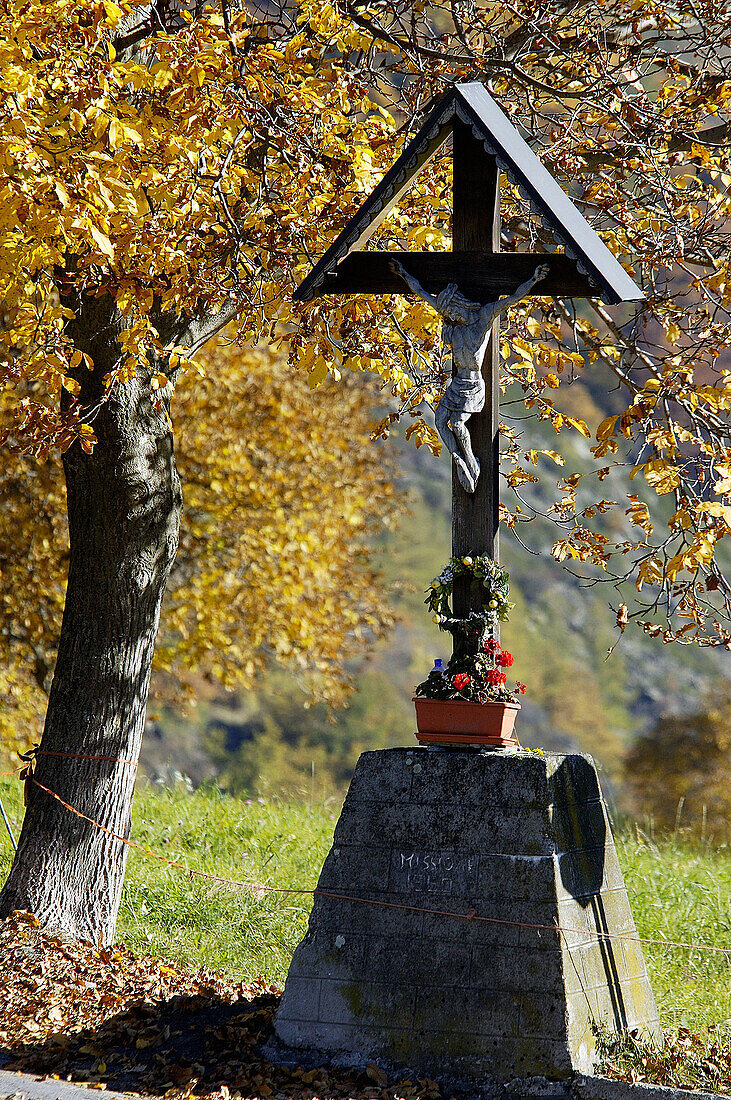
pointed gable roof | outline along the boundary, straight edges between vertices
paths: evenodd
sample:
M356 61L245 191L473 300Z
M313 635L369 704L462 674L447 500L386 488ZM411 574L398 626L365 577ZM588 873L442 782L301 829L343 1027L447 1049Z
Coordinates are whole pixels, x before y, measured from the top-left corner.
M305 301L315 297L326 276L344 257L367 241L418 174L449 137L455 117L470 126L475 139L483 143L487 152L496 157L499 166L524 193L547 227L561 243L580 271L587 276L597 295L611 304L644 299L644 294L597 235L568 196L556 182L481 83L455 85L435 106L418 132L345 228L295 291L295 300Z

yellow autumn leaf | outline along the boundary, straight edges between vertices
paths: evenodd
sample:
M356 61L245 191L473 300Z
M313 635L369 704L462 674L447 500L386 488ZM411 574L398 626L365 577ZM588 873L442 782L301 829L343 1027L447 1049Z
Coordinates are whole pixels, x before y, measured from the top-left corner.
M107 20L112 24L116 24L123 16L123 9L111 0L103 0L103 4Z
M720 476L713 486L715 492L720 495L731 493L731 462L717 461L714 464L716 472Z
M722 519L727 525L731 527L731 506L722 504L721 502L702 502L697 506L697 510L703 514Z
M673 491L680 483L680 471L665 459L656 459L648 462L642 467L646 481L651 485L660 496Z
M656 585L662 582L663 574L663 569L662 564L658 559L653 557L640 562L636 581L636 587L639 592L645 583L652 585Z
M114 150L122 143L123 137L122 127L118 119L112 118L109 123L108 130L108 139L110 147Z
M138 146L142 146L144 142L141 131L136 127L126 122L120 124L124 138L129 142Z
M69 194L65 186L59 179L54 182L54 188L60 201L64 207L68 207L70 202Z
M690 516L685 508L680 508L672 515L668 521L668 527L672 530L678 529L685 530L689 529L692 525L692 521Z
M590 432L584 420L576 417L566 416L566 420L574 429L587 438L590 438Z
M509 472L507 476L507 482L509 486L516 487L527 482L536 482L538 479L520 467L517 467Z
M151 68L153 75L153 86L159 90L164 90L171 84L174 78L174 74L172 70L166 62L161 62Z
M650 518L649 510L645 502L641 501L636 495L630 495L630 505L624 512L629 518L631 523L644 531L649 538L654 528Z
M573 546L569 540L565 539L563 540L558 540L553 546L551 551L552 555L558 562L562 562L568 557L575 559L580 556L578 550Z
M719 387L702 386L696 388L695 395L699 401L706 405L712 410L717 412L726 411L731 411L731 386Z
M317 388L325 379L328 373L327 364L323 359L319 359L310 370L307 377L310 388Z
M90 224L89 229L93 238L103 253L111 259L114 259L114 249L109 237L105 234L94 225Z
M671 558L665 567L665 573L671 582L675 582L680 572L685 571L693 574L702 567L708 566L713 559L714 553L714 539L706 533L700 533L695 536L691 545L685 548Z
M601 421L596 431L596 438L601 441L607 439L613 433L614 427L619 417L618 415L614 415L608 417Z

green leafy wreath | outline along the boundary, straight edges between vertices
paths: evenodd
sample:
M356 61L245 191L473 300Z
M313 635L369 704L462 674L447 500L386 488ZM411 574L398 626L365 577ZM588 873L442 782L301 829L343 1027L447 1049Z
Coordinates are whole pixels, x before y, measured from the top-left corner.
M452 632L466 621L454 618L450 602L456 577L470 577L472 595L478 595L481 609L470 612L469 619L476 624L480 623L485 627L506 621L514 604L509 602L509 573L487 555L452 557L428 588L426 603L440 629Z

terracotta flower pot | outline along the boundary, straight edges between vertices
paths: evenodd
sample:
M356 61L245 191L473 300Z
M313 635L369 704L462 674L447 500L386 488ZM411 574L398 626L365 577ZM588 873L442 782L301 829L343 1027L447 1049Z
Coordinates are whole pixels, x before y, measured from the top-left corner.
M417 739L423 743L448 744L479 744L498 746L519 746L519 742L513 734L517 713L521 708L519 703L499 702L478 703L462 700L439 700L414 698L417 722Z

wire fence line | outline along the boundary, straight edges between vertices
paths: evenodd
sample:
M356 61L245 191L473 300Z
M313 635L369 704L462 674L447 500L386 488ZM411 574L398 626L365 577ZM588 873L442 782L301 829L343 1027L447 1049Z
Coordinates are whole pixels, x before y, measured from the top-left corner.
M405 911L458 920L586 937L585 943L592 940L605 941L630 942L723 955L731 968L731 948L686 941L677 941L661 938L641 937L635 932L612 933L596 930L568 928L556 922L548 924L479 915L472 907L466 913L365 897L316 887L278 887L256 881L235 879L190 867L181 861L172 859L114 831L72 805L51 789L38 781L33 774L34 757L39 754L36 749L23 766L26 771L24 782L32 784L54 799L69 812L121 843L147 857L162 863L187 875L191 881L196 879L243 890L260 899L267 895L323 897L382 908ZM46 754L119 763L137 767L136 762L109 757L81 754L50 753ZM0 774L16 774L23 769L19 768L12 772Z

